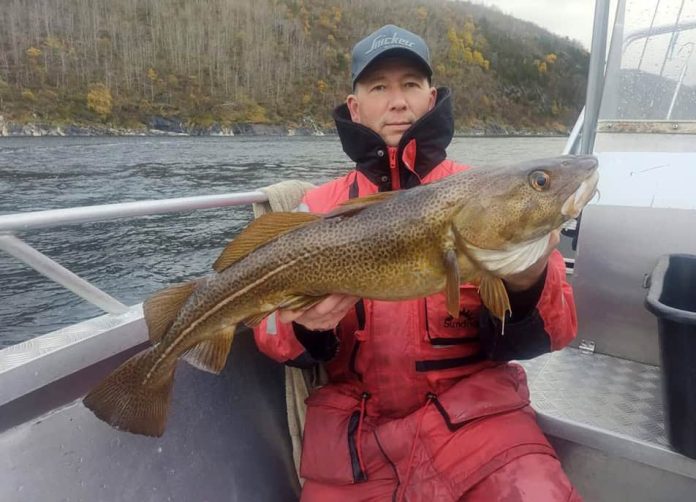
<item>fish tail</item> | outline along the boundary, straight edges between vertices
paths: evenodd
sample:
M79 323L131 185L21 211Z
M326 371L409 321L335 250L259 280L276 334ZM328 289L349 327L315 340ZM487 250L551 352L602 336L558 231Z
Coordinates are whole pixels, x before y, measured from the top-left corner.
M152 368L151 357L153 348L149 348L130 358L107 377L83 399L83 403L100 419L121 430L149 436L161 436L164 432L174 376L175 364L170 369L159 368L157 378L147 378L148 371Z

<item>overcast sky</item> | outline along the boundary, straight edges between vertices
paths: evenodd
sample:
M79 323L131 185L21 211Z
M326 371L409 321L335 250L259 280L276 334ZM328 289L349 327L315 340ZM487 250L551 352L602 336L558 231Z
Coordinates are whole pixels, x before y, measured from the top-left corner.
M518 18L530 21L556 34L578 40L585 48L589 49L591 41L595 1L591 0L470 0L474 3L495 6L505 13L510 14Z

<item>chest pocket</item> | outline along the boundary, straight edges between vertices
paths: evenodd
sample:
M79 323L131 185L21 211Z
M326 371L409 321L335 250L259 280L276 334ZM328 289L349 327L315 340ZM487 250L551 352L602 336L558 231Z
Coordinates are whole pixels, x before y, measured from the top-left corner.
M441 293L425 298L424 303L425 329L425 342L435 347L443 347L461 345L478 342L479 324L479 318L482 306L476 286L464 285L460 287L460 305L459 316L455 318L448 314L445 295Z

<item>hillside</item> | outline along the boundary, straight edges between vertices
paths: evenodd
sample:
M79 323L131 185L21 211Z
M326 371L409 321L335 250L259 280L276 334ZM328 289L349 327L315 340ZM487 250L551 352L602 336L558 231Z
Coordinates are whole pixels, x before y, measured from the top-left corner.
M356 41L383 24L395 23L422 35L430 45L436 74L434 84L452 87L455 99L455 115L459 131L502 132L506 129L561 132L571 125L583 103L589 55L577 44L483 6L442 0L145 0L8 0L0 13L0 113L6 122L25 123L96 125L142 129L161 123L206 132L241 124L278 124L286 127L331 126L330 110L349 93L350 50Z

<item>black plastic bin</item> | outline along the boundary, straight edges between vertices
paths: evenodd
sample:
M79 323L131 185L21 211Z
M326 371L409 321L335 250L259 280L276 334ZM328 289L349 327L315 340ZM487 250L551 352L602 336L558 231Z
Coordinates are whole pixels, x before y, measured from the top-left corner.
M645 302L647 309L657 316L663 381L663 394L665 406L665 417L667 433L670 443L675 450L691 458L696 458L696 255L678 254L661 256L651 275L649 291Z

